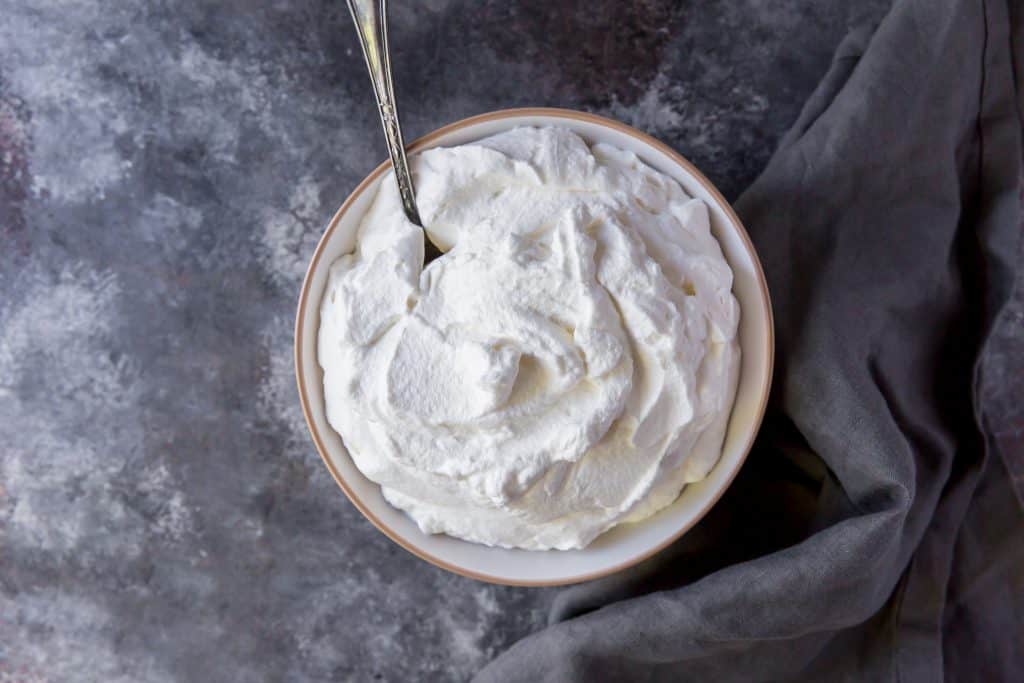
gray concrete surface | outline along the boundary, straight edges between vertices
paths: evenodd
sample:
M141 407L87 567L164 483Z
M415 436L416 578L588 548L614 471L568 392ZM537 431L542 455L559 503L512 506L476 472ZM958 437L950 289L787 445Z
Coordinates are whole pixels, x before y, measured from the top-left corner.
M291 364L292 309L306 263L326 221L356 183L385 156L374 104L343 2L251 0L0 1L0 681L463 681L517 639L541 627L555 591L493 587L445 573L410 556L374 530L343 497L314 452L297 403ZM472 113L523 105L564 106L608 114L650 132L682 151L733 199L757 174L827 66L832 51L851 26L883 15L887 1L730 0L675 2L427 1L392 2L394 63L405 125L410 138ZM1023 444L1024 410L1008 388L1024 376L1023 308L1020 293L992 358L1007 380L997 432L1008 446Z

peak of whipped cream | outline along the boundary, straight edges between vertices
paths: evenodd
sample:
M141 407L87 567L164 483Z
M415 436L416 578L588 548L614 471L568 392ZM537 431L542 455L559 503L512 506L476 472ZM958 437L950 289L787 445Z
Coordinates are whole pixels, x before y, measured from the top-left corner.
M423 232L404 217L393 176L386 176L360 227L356 252L333 263L322 302L318 344L328 421L341 436L357 467L427 533L443 533L483 544L530 549L579 549L619 522L641 520L674 501L686 483L702 480L718 460L735 392L740 356L737 340L738 304L731 292L733 274L710 230L707 207L668 177L643 164L634 154L605 144L589 145L569 129L522 127L462 147L430 149L412 159L420 213L430 237L445 253L423 269Z

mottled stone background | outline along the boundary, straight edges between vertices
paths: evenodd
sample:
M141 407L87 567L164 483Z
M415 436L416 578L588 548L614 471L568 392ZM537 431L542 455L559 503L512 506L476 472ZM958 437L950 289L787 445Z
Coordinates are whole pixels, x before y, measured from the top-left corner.
M297 404L291 361L293 311L301 275L325 222L355 184L385 156L376 113L344 3L307 0L0 1L0 682L87 681L462 680L518 638L542 626L555 591L493 587L447 574L412 557L376 532L341 495L312 448ZM392 0L394 62L406 132L411 138L464 116L515 105L555 105L611 114L678 147L733 199L759 172L851 25L880 18L888 6L883 0L694 0L689 2ZM1010 388L1023 380L1020 294L992 358L1007 379L997 431L1006 445L1021 447L1024 410Z

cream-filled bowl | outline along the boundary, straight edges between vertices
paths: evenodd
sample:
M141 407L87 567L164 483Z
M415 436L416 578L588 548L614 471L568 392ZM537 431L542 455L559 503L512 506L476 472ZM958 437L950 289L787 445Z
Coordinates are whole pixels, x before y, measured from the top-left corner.
M676 180L689 196L702 200L708 210L711 229L733 273L733 293L740 306L739 341L741 360L737 389L719 460L704 480L687 485L673 503L640 522L619 524L580 550L523 550L494 547L422 532L414 521L386 501L379 486L365 477L353 462L340 435L329 425L325 410L324 381L317 350L322 300L333 262L354 250L359 223L373 201L388 165L382 165L357 187L331 220L313 256L300 294L295 337L295 358L300 401L315 444L336 481L364 516L393 540L420 557L450 571L490 582L523 585L555 585L572 583L607 575L643 560L668 545L698 521L724 492L746 457L764 413L772 371L773 343L771 311L766 284L757 257L743 226L720 194L689 162L663 144L623 124L592 115L558 109L521 109L503 111L470 118L435 131L411 145L412 153L433 147L452 147L474 142L522 126L553 126L570 129L590 145L601 143L635 154L644 164Z

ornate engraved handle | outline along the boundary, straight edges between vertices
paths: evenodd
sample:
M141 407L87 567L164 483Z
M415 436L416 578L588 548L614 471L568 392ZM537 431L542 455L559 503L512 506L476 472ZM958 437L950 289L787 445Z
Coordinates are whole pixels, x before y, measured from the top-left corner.
M415 190L409 169L394 96L387 37L386 0L347 0L357 31L373 86L403 207L408 219L418 226L422 226L415 199Z

